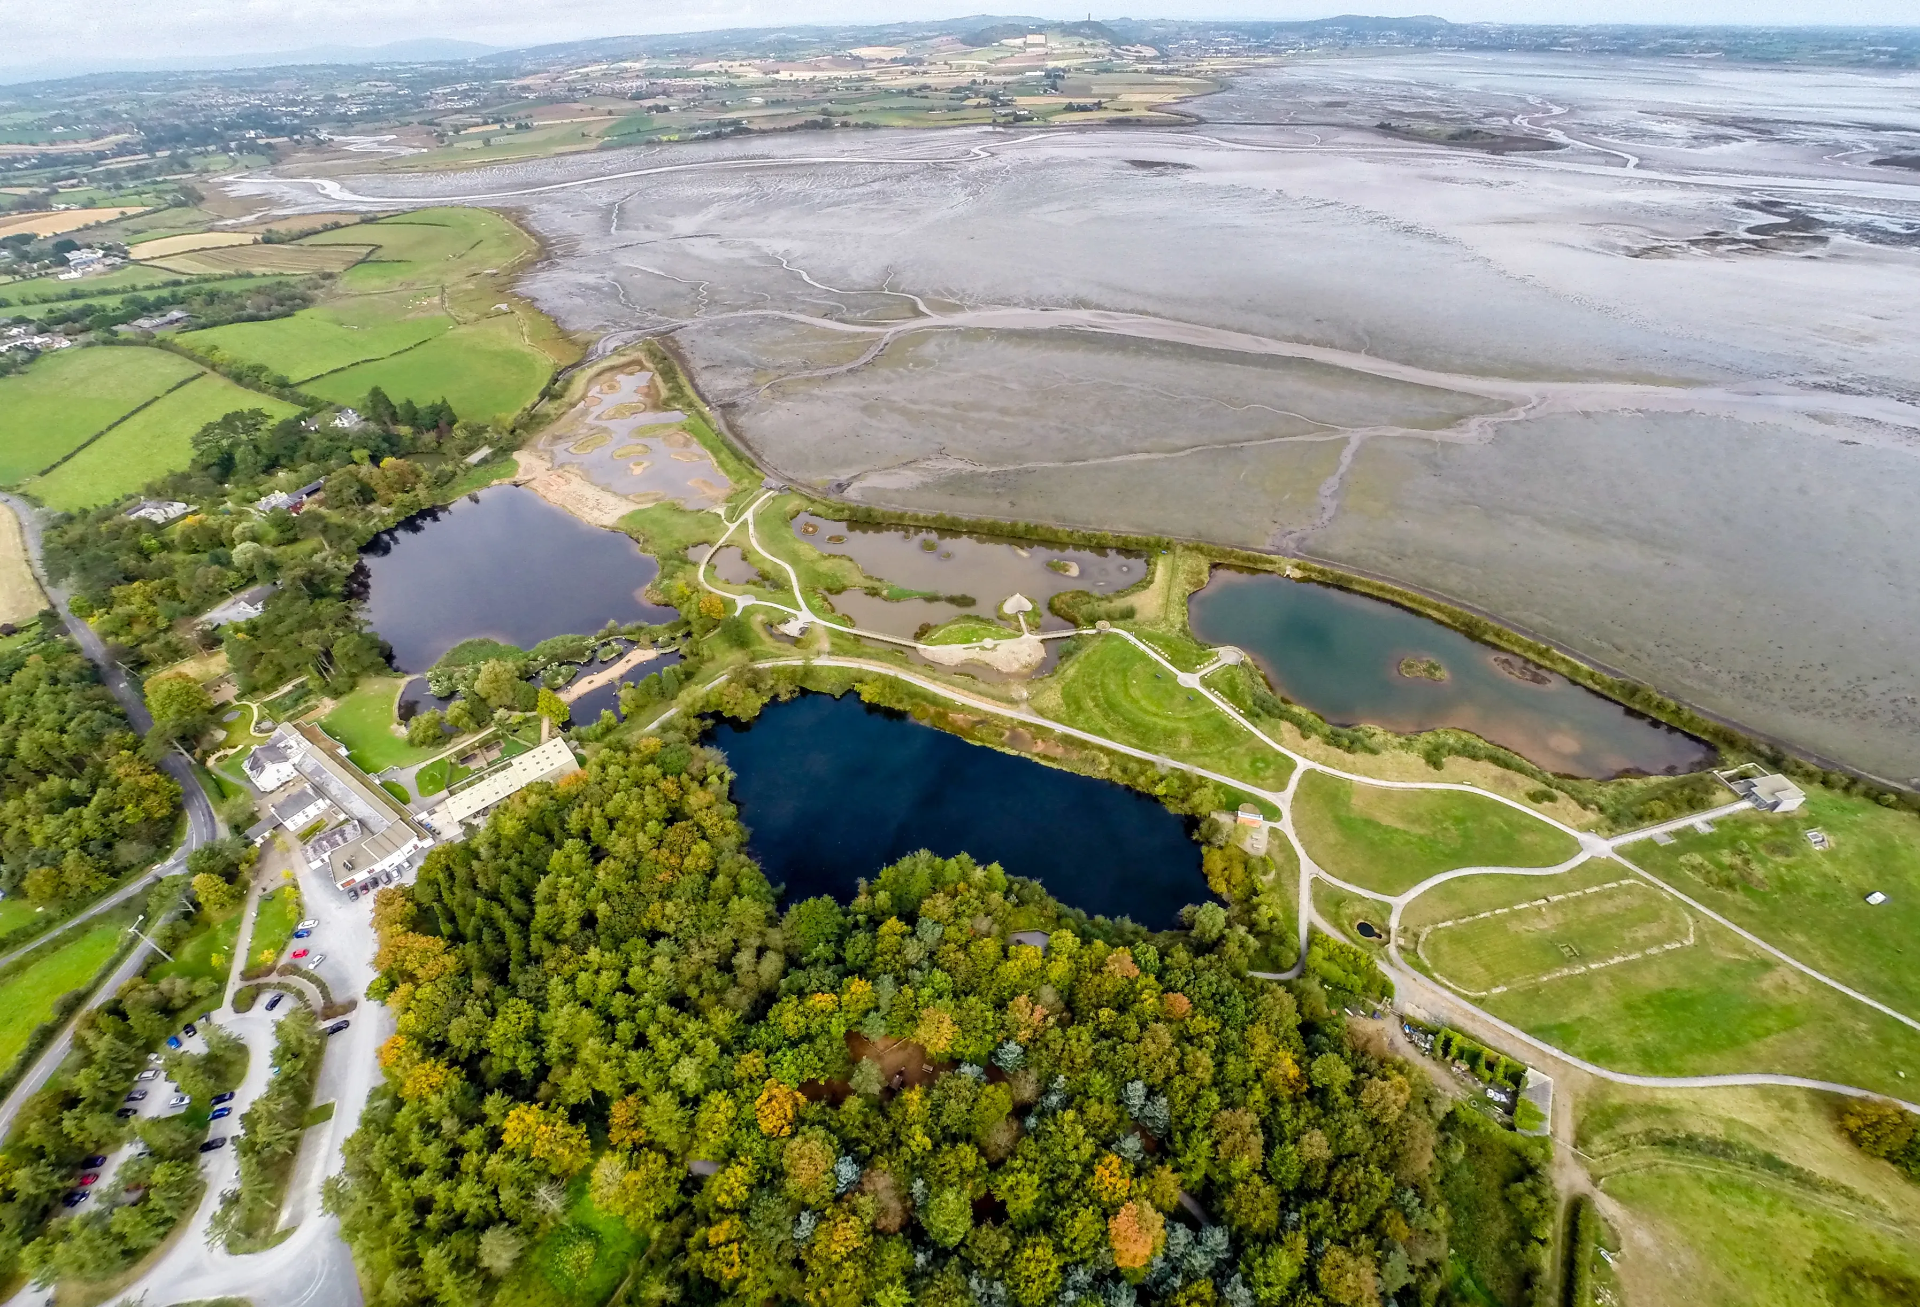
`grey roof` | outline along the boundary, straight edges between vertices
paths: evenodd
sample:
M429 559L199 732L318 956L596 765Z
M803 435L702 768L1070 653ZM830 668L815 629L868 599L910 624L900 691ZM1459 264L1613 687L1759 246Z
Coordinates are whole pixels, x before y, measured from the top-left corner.
M275 817L284 823L290 821L304 813L317 804L325 802L311 787L303 787L282 801L271 806Z
M242 763L243 770L250 776L256 776L268 767L288 762L291 754L290 746L284 743L276 743L271 741L255 748Z

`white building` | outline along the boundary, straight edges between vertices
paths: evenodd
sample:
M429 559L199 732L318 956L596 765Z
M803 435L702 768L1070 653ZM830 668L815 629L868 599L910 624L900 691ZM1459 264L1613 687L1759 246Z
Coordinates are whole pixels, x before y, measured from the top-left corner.
M331 813L345 816L346 822L309 840L304 849L310 869L327 873L342 890L366 886L371 879L405 866L413 856L431 846L432 837L377 784L346 758L344 749L313 724L280 725L268 743L257 748L244 765L257 786L277 776L281 786L297 778L305 782L302 790L281 800L273 809L277 818L287 809L283 823L291 830ZM256 768L253 761L265 752L269 757Z
M355 410L349 407L343 407L336 414L332 420L332 425L339 429L353 429L365 424L361 415Z
M1769 773L1745 783L1745 796L1757 809L1777 813L1788 813L1798 810L1805 802L1805 793L1783 776Z
M125 513L126 518L145 520L158 525L164 525L190 512L190 506L184 502L173 501L143 500Z
M291 833L296 833L314 822L326 816L331 809L329 803L310 787L302 787L284 799L272 805L271 810L277 822Z
M566 739L556 737L467 782L423 818L425 825L442 841L460 838L465 823L482 818L491 808L525 787L541 781L556 781L580 768Z
M266 583L237 593L200 616L197 620L201 626L213 629L229 624L251 620L262 615L267 600L278 587L275 583Z
M283 742L277 733L274 738L254 749L242 763L242 769L255 788L263 793L272 792L292 781L297 774L293 764L293 747L291 743Z

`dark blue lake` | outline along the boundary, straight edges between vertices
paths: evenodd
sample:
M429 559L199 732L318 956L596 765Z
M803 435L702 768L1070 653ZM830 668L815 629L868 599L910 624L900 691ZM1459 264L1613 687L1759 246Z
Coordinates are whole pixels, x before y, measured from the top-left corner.
M608 620L665 622L677 614L646 602L642 592L658 573L658 564L623 534L586 524L522 487L503 484L416 515L375 537L362 549L366 609L370 625L393 646L393 663L403 671L423 672L453 645L467 638L490 637L526 649L553 635L597 632Z
M838 698L813 693L769 706L750 725L721 724L711 736L737 775L732 793L751 832L750 849L773 882L786 884L788 902L824 893L848 901L858 880L923 847L945 857L965 852L981 863L998 862L1008 873L1040 881L1060 901L1093 914L1128 917L1155 930L1175 926L1179 908L1211 898L1186 821L1150 798L1112 783L1068 773L972 744L894 712L868 707L851 693Z

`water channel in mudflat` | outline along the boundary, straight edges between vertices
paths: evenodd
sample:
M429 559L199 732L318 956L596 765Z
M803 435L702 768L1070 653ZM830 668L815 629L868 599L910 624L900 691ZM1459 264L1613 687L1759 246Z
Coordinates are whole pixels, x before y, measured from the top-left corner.
M1059 547L932 530L840 522L803 512L793 519L791 531L821 552L851 557L867 575L933 598L892 600L852 590L831 596L832 605L862 628L911 639L922 625L939 625L962 615L1001 618L1000 605L1018 592L1034 604L1028 627L1049 631L1070 629L1070 624L1048 612L1048 602L1055 594L1076 590L1112 595L1142 580L1147 566L1144 558L1116 550ZM971 597L972 604L952 604L947 597Z
M625 535L586 524L521 486L503 485L483 490L450 504L414 515L372 539L361 551L365 605L370 625L393 646L393 663L403 671L423 672L454 645L468 638L489 637L526 649L554 635L597 632L609 620L667 622L678 614L645 601L643 594L659 567Z
M924 847L944 857L966 852L980 863L998 862L1010 874L1038 880L1060 901L1095 915L1126 916L1155 930L1174 927L1180 907L1210 898L1187 822L1151 798L1112 783L1065 772L975 745L894 712L863 705L855 695L804 694L789 702L769 704L753 723L717 725L711 738L736 774L732 795L751 833L750 848L772 882L785 884L787 903L822 894L848 901L861 878L872 878L886 865Z
M1519 754L1551 772L1601 779L1629 772L1676 774L1699 770L1715 757L1711 747L1508 653L1499 652L1415 613L1369 597L1269 573L1247 574L1217 568L1207 586L1192 597L1188 613L1194 635L1207 644L1234 644L1252 656L1279 692L1337 725L1372 724L1405 734L1441 727L1461 728Z

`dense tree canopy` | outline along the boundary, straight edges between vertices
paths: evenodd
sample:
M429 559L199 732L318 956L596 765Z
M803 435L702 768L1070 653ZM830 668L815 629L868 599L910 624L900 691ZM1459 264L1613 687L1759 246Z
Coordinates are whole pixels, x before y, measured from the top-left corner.
M600 750L580 774L509 799L473 839L434 850L415 887L381 891L377 996L391 1005L399 1028L381 1052L386 1076L328 1193L378 1304L523 1301L532 1275L584 1285L618 1252L604 1234L608 1217L649 1241L637 1276L696 1301L862 1303L1374 1305L1410 1286L1432 1302L1448 1246L1447 1217L1431 1177L1437 1132L1422 1081L1354 1047L1311 981L1295 992L1246 977L1230 930L1119 946L1061 928L1062 913L1038 886L970 861L918 854L884 870L845 907L819 898L779 911L773 890L746 854L722 759L707 749L650 738ZM1033 929L1052 932L1044 947L1012 938Z
M113 875L151 860L167 838L180 806L179 785L139 756L139 742L113 695L100 681L93 665L66 638L35 642L30 651L0 656L0 813L0 882L9 892L22 889L36 902L49 903L102 889Z

